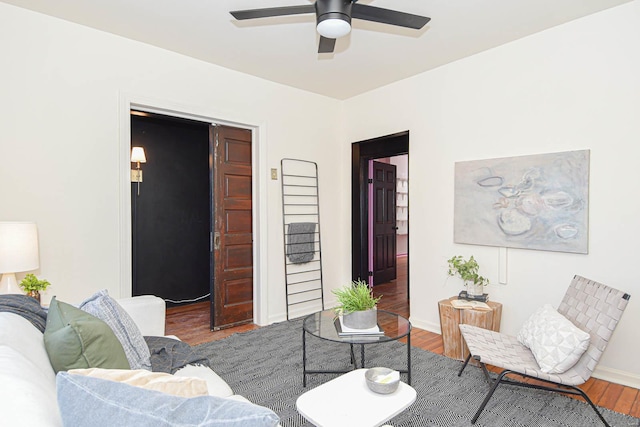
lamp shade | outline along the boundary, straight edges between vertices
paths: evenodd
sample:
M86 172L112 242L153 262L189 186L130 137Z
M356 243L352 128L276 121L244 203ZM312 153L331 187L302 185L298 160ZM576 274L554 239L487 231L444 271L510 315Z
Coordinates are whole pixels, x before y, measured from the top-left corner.
M131 154L131 162L133 162L146 163L146 159L145 152L143 147L132 147Z
M39 255L37 225L32 222L0 222L0 273L11 273L35 270L39 267Z

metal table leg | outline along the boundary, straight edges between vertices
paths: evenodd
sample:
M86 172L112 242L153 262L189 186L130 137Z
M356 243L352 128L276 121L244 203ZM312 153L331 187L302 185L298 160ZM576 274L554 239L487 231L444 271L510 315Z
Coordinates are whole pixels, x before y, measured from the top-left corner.
M353 366L355 370L356 368L356 361L354 349L354 345L352 344L350 344L350 362Z
M302 339L303 349L303 387L306 387L306 374L307 376L306 369L306 331L303 327Z
M412 372L411 367L411 331L407 336L407 368L408 382L407 380L408 385L411 385L411 380L412 380L411 376Z

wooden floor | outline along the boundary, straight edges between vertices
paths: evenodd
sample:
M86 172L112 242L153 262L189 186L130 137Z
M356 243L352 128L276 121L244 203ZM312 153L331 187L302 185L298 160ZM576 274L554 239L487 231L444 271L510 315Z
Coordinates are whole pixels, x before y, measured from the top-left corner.
M191 345L195 345L224 338L239 332L245 332L260 327L254 324L250 324L213 332L209 330L209 303L198 303L185 306L175 307L167 309L166 334L175 335ZM638 389L624 386L592 378L581 387L593 401L597 405L622 413L640 417L640 397ZM374 288L374 293L383 296L379 304L380 309L388 310L409 318L409 306L407 294L406 275L406 261L403 269L399 258L399 274L397 280L386 284L379 285ZM411 332L411 342L413 346L442 355L444 350L441 335L415 328Z

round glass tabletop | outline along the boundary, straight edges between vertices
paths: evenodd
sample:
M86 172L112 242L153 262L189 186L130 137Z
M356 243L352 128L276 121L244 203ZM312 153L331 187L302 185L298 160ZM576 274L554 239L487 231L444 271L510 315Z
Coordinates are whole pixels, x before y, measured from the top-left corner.
M303 325L304 331L319 338L331 341L355 344L370 344L397 340L409 335L411 328L411 324L408 319L394 313L382 310L377 310L378 325L384 334L379 336L361 336L355 335L339 336L336 321L339 326L339 320L336 316L334 310L330 309L309 315L304 320Z

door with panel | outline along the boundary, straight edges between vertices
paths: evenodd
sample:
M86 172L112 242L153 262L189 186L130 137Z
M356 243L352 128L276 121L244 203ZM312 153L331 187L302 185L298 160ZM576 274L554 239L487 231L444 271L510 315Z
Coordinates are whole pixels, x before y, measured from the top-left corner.
M387 282L396 279L396 236L397 232L396 219L396 165L373 161L373 278L373 285Z
M212 239L214 258L214 280L212 284L212 302L211 329L219 329L253 321L253 245L252 222L252 134L250 130L223 126L212 126L211 130L214 147L214 184L213 199L214 227Z

